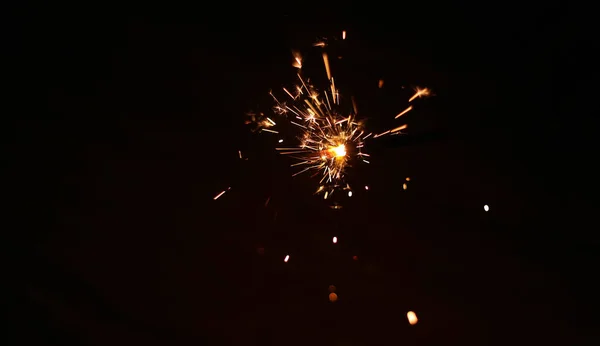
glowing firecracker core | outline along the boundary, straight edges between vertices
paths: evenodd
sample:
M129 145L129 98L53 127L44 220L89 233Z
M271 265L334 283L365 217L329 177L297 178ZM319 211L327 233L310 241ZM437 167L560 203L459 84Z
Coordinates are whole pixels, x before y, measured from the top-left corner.
M341 159L346 156L346 148L344 144L341 144L336 147L330 149L330 151L332 151L334 155L337 159Z

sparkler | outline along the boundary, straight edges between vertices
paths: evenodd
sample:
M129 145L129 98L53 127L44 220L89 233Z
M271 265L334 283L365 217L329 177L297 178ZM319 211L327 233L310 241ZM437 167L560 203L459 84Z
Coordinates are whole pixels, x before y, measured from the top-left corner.
M339 90L336 86L328 55L325 49L328 45L324 39L312 45L323 50L321 54L328 83L326 87L319 89L310 83L310 79L302 74L303 62L301 54L294 50L292 66L298 69L296 86L288 88L282 88L282 92L277 96L271 90L270 95L274 101L273 112L279 122L280 117L296 129L296 144L291 140L292 145L275 148L280 154L289 156L299 161L291 165L296 171L293 176L306 173L319 178L318 188L314 194L322 194L324 199L328 199L338 190L348 191L348 197L352 196L352 189L345 179L348 168L358 164L368 164L370 155L365 152L366 139L375 139L388 134L395 135L407 128L405 124L377 134L367 131L364 126L364 122L357 119L358 111L353 98L350 106L343 103ZM254 125L253 131L280 134L275 120L261 113L247 113L250 119L245 123ZM431 90L427 88L416 88L415 93L408 102L431 95ZM413 109L412 104L398 114L395 119L399 118ZM346 40L346 31L342 32L342 40ZM383 80L380 80L378 86L383 88ZM284 141L279 139L280 144Z

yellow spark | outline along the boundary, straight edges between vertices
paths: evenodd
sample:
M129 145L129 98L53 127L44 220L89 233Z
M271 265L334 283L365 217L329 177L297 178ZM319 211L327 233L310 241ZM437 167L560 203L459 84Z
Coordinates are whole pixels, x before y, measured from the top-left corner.
M428 96L431 94L431 90L427 88L420 89L418 86L416 89L415 87L415 94L410 98L408 102L410 102L417 98L421 97Z
M294 67L300 69L302 68L302 58L299 52L295 51L293 51L294 61L292 65Z
M242 154L240 150L238 150L240 160L241 158L242 160Z
M409 311L407 314L407 318L409 322L409 324L414 325L418 322L418 319L416 315L413 311Z
M232 188L230 187L228 187L228 189L222 191L213 198L213 200L216 200L226 193L228 191Z
M403 185L403 190L407 190L407 185L405 182Z
M345 29L342 33L342 39L345 40L346 38L346 33Z
M406 123L405 125L400 126L391 130L391 131L389 132L394 133L407 128L407 127Z
M396 116L395 115L395 119L399 118L400 117L408 112L413 109L412 105L410 106Z
M331 73L330 68L329 61L327 53L324 52L322 55L324 63L326 70L328 80L331 80Z

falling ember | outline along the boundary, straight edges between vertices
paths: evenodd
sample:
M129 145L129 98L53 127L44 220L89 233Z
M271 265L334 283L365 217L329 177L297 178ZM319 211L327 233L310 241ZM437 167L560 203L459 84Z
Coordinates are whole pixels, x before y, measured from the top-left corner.
M342 39L345 40L346 38L346 33L345 29L342 33Z
M332 292L332 293L329 294L329 299L331 303L332 301L332 303L338 300L338 298L337 294Z
M358 260L358 256L354 255L356 256L353 256L353 260L357 261Z
M337 237L333 237L333 243L336 244L337 242Z
M283 139L279 139L278 142L278 143L282 143L283 141Z
M406 181L410 181L410 177L406 177Z
M407 185L405 182L403 185L403 190L407 190Z
M378 82L378 88L381 88L379 89L383 88L384 84L384 80L382 79L381 78Z
M413 311L409 311L407 314L407 317L410 325L415 325L418 321L418 319L416 315Z
M284 257L284 262L286 262L287 263L290 257L289 255L286 255L285 259Z
M239 155L239 158L242 159L243 158L242 155L241 151L238 151Z
M368 192L369 188L368 186L367 186L365 186L365 190L367 190Z
M484 205L484 209L487 213L489 210L489 206L488 205Z
M352 197L353 194L352 191L349 191L348 193L348 197Z

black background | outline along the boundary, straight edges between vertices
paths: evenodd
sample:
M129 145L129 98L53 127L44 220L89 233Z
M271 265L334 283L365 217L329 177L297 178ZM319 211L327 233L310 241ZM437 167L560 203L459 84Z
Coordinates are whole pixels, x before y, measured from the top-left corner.
M592 114L590 64L593 39L585 9L570 3L517 4L481 2L449 5L397 3L381 6L296 3L269 5L226 3L183 8L53 6L16 9L6 28L16 113L8 117L12 135L8 137L9 185L14 222L7 232L17 243L12 249L16 293L11 344L167 345L180 344L334 345L445 344L583 344L594 334L593 305L596 229L593 183L597 150L593 137L599 121ZM289 161L273 152L274 137L252 134L243 126L244 112L270 107L268 91L293 82L290 48L309 50L317 36L338 36L347 29L341 60L333 62L334 75L356 96L360 110L374 127L398 126L391 118L406 105L410 85L433 87L436 97L418 101L415 110L402 119L409 124L408 136L383 138L371 146L372 165L355 173L372 188L359 191L337 212L310 194L316 183L305 177L290 178ZM327 286L336 284L340 300L333 305L327 301ZM405 314L413 309L421 319L415 327L407 325ZM212 196L229 186L233 189L215 202ZM406 176L412 177L407 191L401 189ZM237 151L242 150L248 161L239 161ZM377 80L385 79L384 89L377 89ZM341 239L334 247L331 236Z

